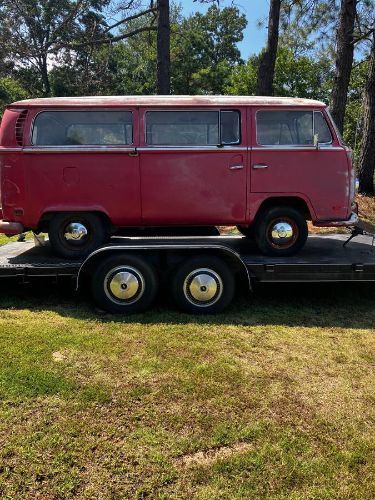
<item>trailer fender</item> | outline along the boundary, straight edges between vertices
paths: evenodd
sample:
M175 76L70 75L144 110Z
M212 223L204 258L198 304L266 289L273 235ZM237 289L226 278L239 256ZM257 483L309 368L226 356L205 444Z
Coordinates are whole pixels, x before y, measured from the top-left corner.
M164 244L158 244L153 243L145 245L138 244L124 245L115 245L113 244L101 247L93 252L84 260L79 269L76 280L76 291L80 288L83 274L95 266L101 261L107 257L116 253L135 253L135 254L156 252L181 251L192 253L202 251L206 253L214 252L217 255L221 255L234 265L236 264L241 269L246 280L250 291L252 291L252 280L248 269L245 263L239 254L234 250L226 245L214 244Z

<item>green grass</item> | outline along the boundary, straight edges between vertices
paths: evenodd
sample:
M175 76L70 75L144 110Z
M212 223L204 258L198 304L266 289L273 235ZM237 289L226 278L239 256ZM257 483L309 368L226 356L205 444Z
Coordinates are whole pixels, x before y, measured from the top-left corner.
M6 235L2 234L0 234L0 245L3 245L9 242L12 242L17 241L18 237L19 236L7 237Z
M18 239L18 235L9 237L4 234L0 234L0 246L3 245L4 245L10 242L16 242ZM31 232L27 232L26 235L25 233L26 239L31 239L33 236Z
M199 498L328 498L372 499L375 486L375 336L375 286L294 286L262 287L254 297L240 296L226 314L205 318L184 315L162 305L143 315L126 318L96 314L85 297L75 296L63 287L41 282L32 287L21 288L10 284L0 290L0 497L7 498Z

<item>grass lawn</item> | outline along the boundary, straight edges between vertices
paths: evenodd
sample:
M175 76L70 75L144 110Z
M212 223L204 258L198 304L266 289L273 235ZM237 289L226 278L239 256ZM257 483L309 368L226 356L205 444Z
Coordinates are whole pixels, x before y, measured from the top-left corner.
M148 496L152 498L344 498L373 499L375 486L375 285L276 286L260 287L254 297L240 296L226 314L205 319L181 314L161 305L147 314L126 319L107 315L98 316L84 297L75 297L65 288L40 283L33 287L2 286L0 290L0 492L1 498L137 498Z
M97 314L86 296L74 296L68 287L42 281L23 287L10 283L0 283L0 499L41 498L198 498L373 499L375 488L375 285L264 285L252 296L241 293L226 314L206 318L184 315L161 303L147 314L126 318Z

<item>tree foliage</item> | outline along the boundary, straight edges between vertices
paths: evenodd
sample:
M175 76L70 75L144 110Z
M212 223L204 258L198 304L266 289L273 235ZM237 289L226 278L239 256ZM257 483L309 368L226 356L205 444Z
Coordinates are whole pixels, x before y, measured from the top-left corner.
M198 13L183 19L180 8L172 7L171 14L171 90L173 94L219 94L224 92L234 68L243 63L237 44L243 37L243 31L246 26L246 19L237 8L231 7L220 9L212 5L205 14ZM156 32L146 32L113 45L109 53L105 51L93 53L93 67L103 68L106 92L117 94L150 94L157 93L157 83L155 77L157 64L156 49L157 43ZM136 29L150 21L147 17L134 20L130 27Z
M49 79L49 67L54 60L64 57L64 48L73 42L81 40L87 32L99 32L104 22L101 12L108 0L3 0L0 9L0 36L16 64L33 70L40 76L40 91L45 95L49 95L51 90Z
M188 18L184 19L175 36L175 45L173 55L172 82L174 94L219 94L223 92L232 70L236 65L242 63L240 52L236 44L243 40L243 32L247 23L245 16L240 13L237 7L228 7L221 9L212 5L205 14L197 13Z
M278 50L275 67L274 86L274 91L276 95L293 97L298 96L326 101L328 100L330 93L330 84L332 77L331 63L329 59L325 58L314 60L306 56L301 55L296 57L292 49L288 47L283 47ZM255 95L256 91L258 58L252 55L244 65L238 65L231 74L230 82L226 88L227 92L231 94L248 95Z
M8 77L0 78L0 116L2 116L3 110L8 103L27 98L30 96L27 90L20 85L20 83L13 79Z

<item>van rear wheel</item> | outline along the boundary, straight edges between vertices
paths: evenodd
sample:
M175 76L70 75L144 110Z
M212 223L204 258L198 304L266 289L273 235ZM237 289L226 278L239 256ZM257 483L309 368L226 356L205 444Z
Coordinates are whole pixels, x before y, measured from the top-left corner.
M298 210L292 207L284 206L276 206L260 213L255 224L255 237L257 245L261 252L266 255L277 256L287 256L295 254L305 245L308 235L308 229L306 220Z
M189 313L198 314L211 314L220 312L229 305L233 298L235 290L235 281L232 273L225 262L221 259L216 257L194 257L187 260L177 271L172 279L171 288L173 298L178 307Z
M78 213L59 213L54 215L49 224L49 228L48 232L51 245L54 251L59 255L65 258L77 259L85 257L104 243L107 239L109 234L105 222L99 215L90 213Z

